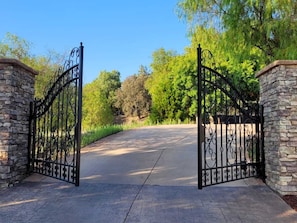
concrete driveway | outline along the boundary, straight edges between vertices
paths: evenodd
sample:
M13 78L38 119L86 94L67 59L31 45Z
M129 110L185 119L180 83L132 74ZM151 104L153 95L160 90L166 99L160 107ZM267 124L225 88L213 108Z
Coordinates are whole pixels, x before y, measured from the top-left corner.
M277 195L257 179L250 179L209 187L197 191L197 130L195 125L171 125L147 127L121 132L92 144L82 149L81 164L81 183L78 187L46 177L34 174L16 187L0 191L0 222L113 222L117 223L128 222L247 222L297 222L297 213L292 209Z
M158 185L183 186L193 186L197 185L197 133L195 125L182 125L178 126L164 126L140 128L136 130L125 131L99 141L83 149L81 161L81 176L82 182L113 183L113 184Z

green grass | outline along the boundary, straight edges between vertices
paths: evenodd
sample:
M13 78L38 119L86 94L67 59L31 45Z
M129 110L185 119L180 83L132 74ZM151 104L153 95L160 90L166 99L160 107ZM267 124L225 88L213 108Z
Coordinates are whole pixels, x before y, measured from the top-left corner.
M125 130L132 129L144 126L157 125L176 124L189 124L189 122L183 122L171 120L167 120L161 123L156 123L154 124L147 121L141 123L137 122L133 122L129 124L119 125L110 125L102 127L96 127L98 128L88 130L83 133L82 134L82 138L81 147L84 147L105 137Z
M131 124L119 125L111 125L100 127L98 127L94 129L88 130L83 133L82 134L82 140L81 147L87 146L88 145L105 137L119 132L125 130L141 127L148 124L132 122Z
M109 125L111 126L98 127L94 129L87 131L82 134L82 139L81 146L83 147L101 139L105 137L119 132L124 130L122 129L124 129L122 125Z

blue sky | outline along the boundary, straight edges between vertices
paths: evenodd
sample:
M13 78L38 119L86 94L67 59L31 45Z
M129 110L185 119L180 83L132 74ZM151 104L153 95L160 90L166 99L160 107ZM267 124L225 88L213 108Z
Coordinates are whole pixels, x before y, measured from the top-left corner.
M126 77L137 73L141 64L148 67L152 61L152 52L162 47L168 50L174 50L181 54L184 48L190 43L187 37L187 26L184 21L180 21L175 12L178 0L86 0L82 1L74 0L53 0L49 1L31 0L10 0L1 2L1 15L0 40L4 38L6 31L14 34L32 43L32 48L31 52L36 55L45 55L50 49L62 54L69 51L76 46L83 42L84 47L84 84L93 81L102 70L118 70L121 74L121 78L123 81Z

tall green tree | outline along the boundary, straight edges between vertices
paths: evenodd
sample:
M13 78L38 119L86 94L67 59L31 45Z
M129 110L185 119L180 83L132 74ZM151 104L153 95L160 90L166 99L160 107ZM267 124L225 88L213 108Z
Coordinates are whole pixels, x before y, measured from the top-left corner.
M96 84L101 95L103 95L106 99L114 115L117 115L118 111L115 105L116 101L116 97L115 94L116 90L120 88L121 86L120 76L120 72L115 70L114 70L110 72L106 71L101 71L99 75L95 80Z
M124 80L120 89L119 88L116 94L117 96L117 107L121 108L125 115L126 116L136 116L140 119L144 117L147 117L150 111L151 107L151 98L149 94L147 89L145 88L145 84L148 79L150 74L144 66L141 66L138 74L130 76Z
M159 49L153 53L153 62L151 65L153 72L147 84L147 86L152 97L152 111L150 117L153 122L161 122L167 119L172 120L178 120L183 121L187 119L190 120L194 120L196 116L197 110L197 73L196 56L194 56L190 53L183 55L178 55L171 51L166 51L163 49Z
M245 50L241 53L248 53L256 47L261 53L267 63L277 59L296 59L297 55L295 48L297 41L297 0L291 0L208 0L180 0L178 4L178 10L179 16L184 18L193 26L201 25L207 27L214 27L219 31L225 33L226 37L225 48L235 52L242 46Z
M91 82L93 83L86 84L83 89L83 102L82 113L83 111L82 119L82 123L83 129L91 129L95 127L102 126L110 124L112 124L113 120L113 116L111 108L105 95L104 94L97 85L97 82Z
M225 48L227 42L229 41L226 35L212 27L197 26L192 33L191 40L191 45L185 49L185 54L193 60L197 59L197 46L200 44L203 50L203 64L215 69L229 78L230 80L238 89L247 100L256 100L259 95L259 84L257 79L255 76L256 71L260 70L265 64L262 54L259 49L254 47L247 52L243 45L242 45L236 49L236 53Z
M174 102L172 96L173 95L172 88L172 78L170 63L176 55L176 53L172 51L167 51L162 48L153 52L153 61L151 65L152 73L149 79L146 84L146 86L152 98L152 107L150 117L153 122L161 122L166 119L174 119Z
M113 123L114 117L116 110L115 104L116 100L115 95L116 90L121 87L120 77L120 73L117 71L110 71L112 72L105 71L101 71L96 79L92 82L84 86L83 91L83 128L87 129L88 128L94 128L94 127L107 125Z
M184 54L185 55L176 56L172 62L171 61L172 70L171 72L173 77L172 80L172 88L174 93L173 97L175 102L174 119L183 121L187 119L190 120L195 120L197 113L197 69L196 58L193 59L190 55Z

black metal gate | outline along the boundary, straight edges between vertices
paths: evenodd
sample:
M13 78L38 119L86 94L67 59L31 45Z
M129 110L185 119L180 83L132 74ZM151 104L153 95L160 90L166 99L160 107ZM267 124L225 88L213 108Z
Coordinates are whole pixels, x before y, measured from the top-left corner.
M36 100L31 104L29 144L29 161L30 159L29 171L41 174L72 183L79 187L80 159L81 135L82 94L83 57L83 47L81 43L80 47L73 49L64 64L58 71L54 82L47 92L43 100Z
M228 77L217 72L216 70L202 64L210 57L204 58L203 52L211 53L208 51L202 51L199 45L198 52L198 142L198 189L208 186L250 177L264 177L264 171L263 134L263 123L262 108L257 101L246 100L232 83Z

